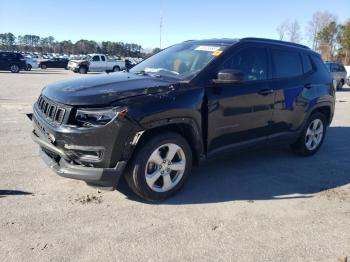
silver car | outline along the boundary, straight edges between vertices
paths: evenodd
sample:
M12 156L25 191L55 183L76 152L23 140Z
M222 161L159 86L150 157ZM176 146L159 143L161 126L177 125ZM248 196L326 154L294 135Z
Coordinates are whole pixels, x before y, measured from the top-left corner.
M338 90L342 89L343 85L346 83L347 73L346 69L345 68L342 64L334 62L330 62L326 61L325 64L331 75L336 82L336 86Z

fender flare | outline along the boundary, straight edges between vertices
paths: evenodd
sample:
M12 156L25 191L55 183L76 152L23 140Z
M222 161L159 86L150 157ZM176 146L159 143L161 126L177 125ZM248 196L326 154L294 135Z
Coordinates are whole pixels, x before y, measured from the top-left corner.
M129 138L130 144L133 148L126 154L130 157L125 158L130 158L134 150L138 144L140 140L147 131L151 131L153 129L165 127L164 128L174 125L181 124L186 125L191 128L191 134L189 134L193 139L195 141L188 141L192 148L195 150L198 157L197 161L199 162L201 159L205 157L205 150L203 141L202 137L202 133L201 129L194 119L187 117L180 117L176 118L171 118L161 119L154 121L149 122L142 124L140 129L135 130L131 134Z

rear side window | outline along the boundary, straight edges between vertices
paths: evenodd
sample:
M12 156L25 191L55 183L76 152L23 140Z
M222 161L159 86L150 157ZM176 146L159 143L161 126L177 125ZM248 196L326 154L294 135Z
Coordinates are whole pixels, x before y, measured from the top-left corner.
M317 71L318 71L322 74L328 74L329 76L329 71L328 71L326 66L320 57L316 55L312 55L311 57L317 69Z
M332 64L331 67L331 72L338 72L339 70L339 66L336 64Z
M301 58L298 52L294 52L289 50L272 50L272 62L273 64L272 77L276 79L277 78L283 78L294 77L303 75L303 72Z
M105 57L103 56L101 56L102 61L105 61Z
M312 71L313 71L313 67L311 61L311 59L308 54L302 53L303 70L304 74L306 74Z
M232 69L242 71L245 81L250 81L267 80L267 56L266 49L262 48L252 48L248 47L239 51L226 61L221 67L221 69Z
M344 66L343 65L339 65L340 71L342 72L346 72L346 70Z

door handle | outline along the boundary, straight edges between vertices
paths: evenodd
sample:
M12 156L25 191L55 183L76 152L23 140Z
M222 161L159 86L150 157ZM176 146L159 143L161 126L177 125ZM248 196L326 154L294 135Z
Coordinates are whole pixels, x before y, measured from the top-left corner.
M270 94L274 93L274 90L272 89L263 89L259 91L258 94L261 95L265 96Z
M304 88L308 89L312 88L312 84L308 83L304 85Z

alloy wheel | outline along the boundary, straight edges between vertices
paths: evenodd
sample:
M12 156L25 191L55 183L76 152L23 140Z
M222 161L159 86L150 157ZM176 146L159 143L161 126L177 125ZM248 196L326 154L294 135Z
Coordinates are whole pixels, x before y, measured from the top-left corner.
M161 146L154 150L150 156L147 162L145 171L146 183L153 191L158 192L166 192L174 188L180 181L184 174L186 167L186 159L185 154L182 148L177 145L172 143L168 143Z
M314 119L309 125L309 126L306 133L305 140L305 145L308 150L312 151L316 149L319 145L321 142L323 137L324 127L323 122L319 119Z

